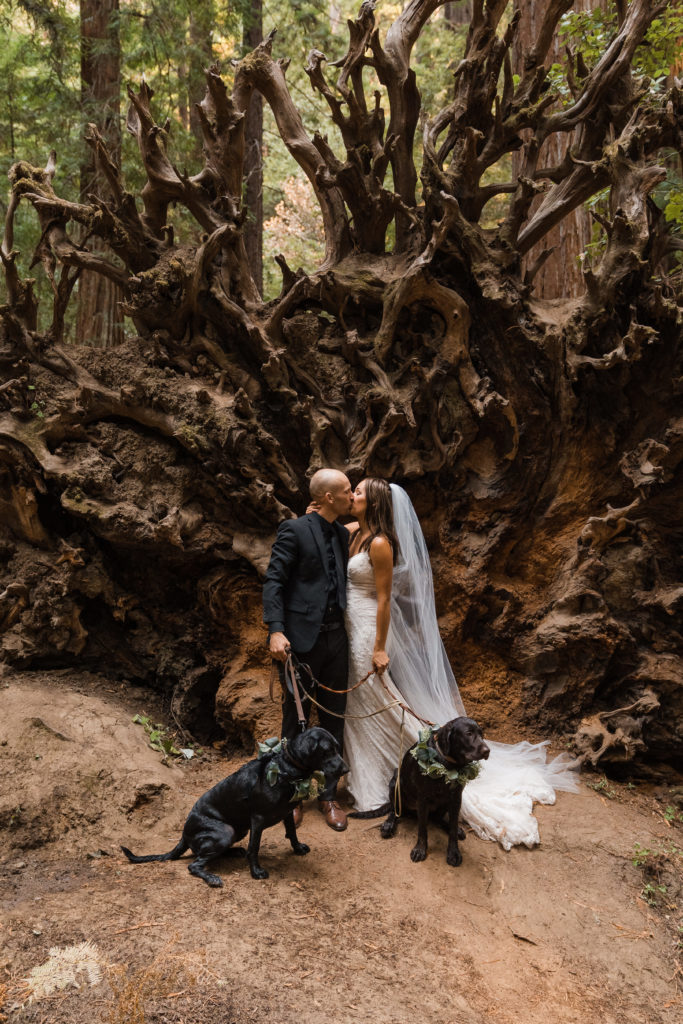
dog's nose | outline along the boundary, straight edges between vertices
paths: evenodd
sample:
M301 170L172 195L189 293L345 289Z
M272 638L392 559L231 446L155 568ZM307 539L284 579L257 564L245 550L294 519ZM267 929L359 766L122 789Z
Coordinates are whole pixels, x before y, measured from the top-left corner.
M349 773L350 769L350 768L341 758L341 774L344 775Z
M478 755L477 760L488 759L490 754L490 748L483 742L480 747L480 751Z

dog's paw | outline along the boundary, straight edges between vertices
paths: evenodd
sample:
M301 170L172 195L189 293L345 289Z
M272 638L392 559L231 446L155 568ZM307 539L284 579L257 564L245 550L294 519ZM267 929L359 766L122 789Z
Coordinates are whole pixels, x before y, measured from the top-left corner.
M252 865L250 869L252 878L259 880L263 880L269 878L269 872L265 869L260 866L256 866Z
M396 825L386 822L380 827L380 834L383 839L387 839L393 837L396 831Z
M466 838L466 834L465 830L461 827L458 827L458 840L463 842Z
M304 843L298 842L293 848L294 855L302 856L308 854L310 851L310 847Z
M421 862L425 860L427 856L427 849L420 845L416 845L411 851L410 855L411 861L416 862Z
M462 855L459 850L452 852L448 852L446 856L447 864L451 866L458 867L462 864Z
M209 886L217 888L223 887L223 881L219 876L212 874L207 873L205 876L205 880Z

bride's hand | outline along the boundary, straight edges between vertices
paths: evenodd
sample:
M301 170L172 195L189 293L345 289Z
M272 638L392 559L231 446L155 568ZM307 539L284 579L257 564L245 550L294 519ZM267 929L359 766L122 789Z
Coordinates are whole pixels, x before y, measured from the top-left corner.
M385 650L376 650L373 654L372 662L374 671L381 675L385 672L388 667L390 659Z
M313 512L318 512L320 509L320 503L312 500L309 504L306 510L306 514L309 514Z

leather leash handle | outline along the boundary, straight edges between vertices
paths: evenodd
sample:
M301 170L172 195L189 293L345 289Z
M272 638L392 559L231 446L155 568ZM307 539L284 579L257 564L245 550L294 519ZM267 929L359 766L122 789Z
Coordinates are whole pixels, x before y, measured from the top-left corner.
M296 676L296 671L293 664L291 650L287 655L285 666L285 675L291 683L297 713L299 722L299 727L302 732L306 730L306 721L299 692L298 682Z

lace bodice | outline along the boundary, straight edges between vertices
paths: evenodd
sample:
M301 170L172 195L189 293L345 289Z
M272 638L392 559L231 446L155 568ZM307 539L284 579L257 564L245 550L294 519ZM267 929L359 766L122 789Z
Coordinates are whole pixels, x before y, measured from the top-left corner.
M352 556L348 562L347 603L349 598L353 599L357 592L361 594L366 594L376 599L376 592L373 568L367 551L362 551Z

